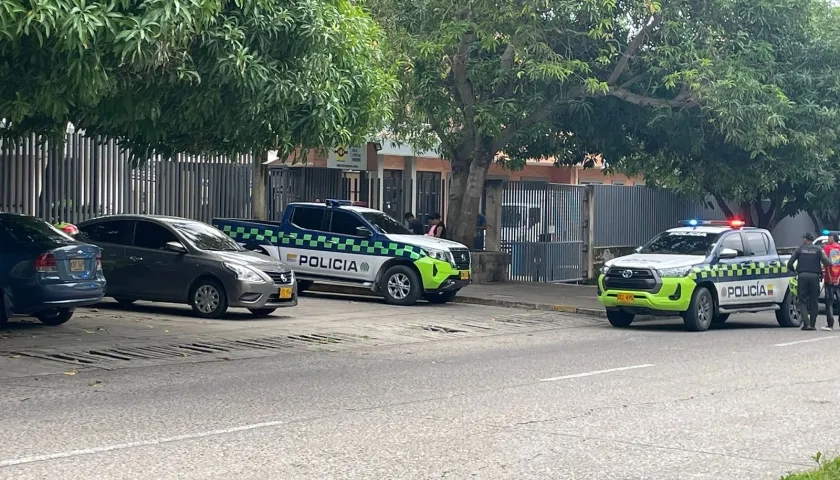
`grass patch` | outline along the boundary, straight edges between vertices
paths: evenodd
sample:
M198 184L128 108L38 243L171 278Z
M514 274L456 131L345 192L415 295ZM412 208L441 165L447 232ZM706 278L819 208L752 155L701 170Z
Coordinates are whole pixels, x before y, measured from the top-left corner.
M813 458L818 467L808 471L799 473L793 473L783 477L781 480L840 480L840 457L832 459L826 459L821 453L817 453Z

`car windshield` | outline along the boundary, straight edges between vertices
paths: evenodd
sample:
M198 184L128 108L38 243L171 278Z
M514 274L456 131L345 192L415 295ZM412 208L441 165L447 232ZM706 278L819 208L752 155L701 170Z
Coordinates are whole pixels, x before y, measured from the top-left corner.
M219 230L207 224L196 222L177 222L171 224L172 227L191 242L198 249L209 251L243 251L243 248L235 241Z
M656 237L641 249L639 253L651 254L690 255L706 255L711 251L720 235L719 233L715 233L695 231L679 231L677 232L665 232Z
M65 245L78 243L72 237L44 221L35 217L19 216L7 216L0 219L0 223L14 240L21 243L38 244L63 244Z
M413 233L395 219L382 212L364 212L360 214L377 229L380 233L389 234L409 234Z

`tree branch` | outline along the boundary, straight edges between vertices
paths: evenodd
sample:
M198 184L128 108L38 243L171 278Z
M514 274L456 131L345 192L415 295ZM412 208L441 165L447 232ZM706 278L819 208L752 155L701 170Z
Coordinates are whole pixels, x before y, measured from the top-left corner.
M666 99L650 97L638 94L621 87L611 88L607 95L613 96L633 104L646 107L654 107L665 106L673 108L691 107L697 105L697 101L692 97L691 93L686 91L682 92L672 99Z
M719 208L723 211L724 215L728 218L732 218L734 216L732 211L729 207L725 200L719 194L715 193L713 196Z
M438 136L442 146L446 149L452 158L454 159L456 155L456 151L454 147L451 142L449 137L443 129L439 122L433 119L428 118L428 122L431 129L434 133Z
M455 88L463 106L465 126L469 134L473 136L477 133L475 122L475 104L476 100L475 93L467 73L467 63L471 44L475 38L474 33L467 32L461 37L455 54L452 60L452 71Z
M607 81L607 85L614 85L626 69L630 59L645 41L649 32L655 28L661 23L663 18L660 12L650 18L647 23L635 37L631 40L622 54L620 59Z
M503 92L508 92L510 83L506 76L509 71L513 68L515 53L515 47L509 43L500 59L500 77L502 77L500 82L494 89L492 94L494 98L501 96Z

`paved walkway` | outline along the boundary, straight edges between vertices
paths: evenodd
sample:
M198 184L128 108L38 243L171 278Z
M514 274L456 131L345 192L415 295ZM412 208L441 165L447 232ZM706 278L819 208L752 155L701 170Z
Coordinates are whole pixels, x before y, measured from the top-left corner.
M456 303L466 303L493 306L548 311L555 311L600 316L605 316L605 311L596 298L596 287L588 285L504 282L491 284L473 284L463 289L456 298ZM371 296L371 291L362 288L317 284L313 286L312 291Z
M473 284L463 289L456 298L456 302L512 307L591 314L604 315L604 309L598 302L596 298L596 287L588 285L504 282L492 284Z

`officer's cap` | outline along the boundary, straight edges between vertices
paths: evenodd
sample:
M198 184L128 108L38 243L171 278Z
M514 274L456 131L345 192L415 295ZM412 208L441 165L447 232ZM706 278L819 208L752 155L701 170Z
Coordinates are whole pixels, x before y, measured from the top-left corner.
M814 236L811 232L807 232L803 234L803 238L808 241L814 241L815 237Z

